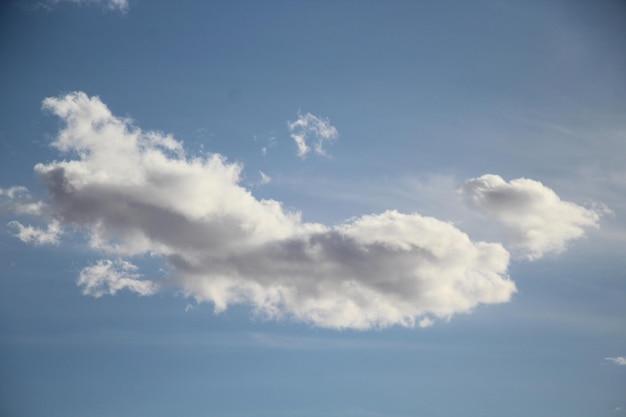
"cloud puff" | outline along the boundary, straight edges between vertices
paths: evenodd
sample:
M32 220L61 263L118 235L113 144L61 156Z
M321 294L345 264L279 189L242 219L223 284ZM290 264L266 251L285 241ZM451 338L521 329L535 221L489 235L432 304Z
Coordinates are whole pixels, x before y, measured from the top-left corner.
M48 219L48 210L46 204L40 201L36 201L25 187L17 186L4 189L0 188L0 214L8 215L31 216ZM32 243L38 245L52 244L55 245L59 243L59 239L62 229L60 223L54 219L50 222L45 230L31 225L26 226L15 220L8 223L9 227L15 230L14 236L26 243Z
M8 223L9 226L17 230L15 236L26 243L32 243L39 245L51 244L56 245L59 243L59 237L62 231L60 223L55 220L48 225L46 230L30 226L25 226L17 221L12 221Z
M480 177L468 180L459 190L470 207L496 219L504 226L513 247L519 250L529 259L537 259L548 253L560 253L565 249L568 242L584 236L586 229L599 226L599 210L585 208L574 203L561 200L555 192L538 181L522 178L507 182L497 175L484 175Z
M310 151L312 146L314 152L322 156L327 156L326 152L324 148L327 143L337 140L339 136L336 128L330 124L329 120L319 118L310 113L306 113L305 115L299 114L298 119L292 122L287 122L288 127L292 137L296 143L298 150L298 156L305 157Z
M48 192L50 216L62 226L84 231L93 249L122 258L145 253L161 256L172 269L171 285L178 285L188 297L212 303L218 312L233 304L246 303L261 317L295 319L323 327L363 329L395 325L428 327L436 319L447 319L458 313L468 312L480 304L507 302L517 289L506 273L510 254L499 244L473 241L453 225L433 218L393 211L358 217L333 227L301 221L301 213L286 211L278 201L258 199L240 185L241 166L215 154L199 157L186 157L181 143L161 133L141 131L128 120L115 117L99 99L82 93L73 93L63 97L46 99L43 106L64 120L66 124L52 145L65 154L65 160L36 165L35 169ZM83 269L78 282L84 293L98 297L126 288L143 295L153 294L159 286L153 281L142 280L135 266L124 260L103 261Z
M610 361L618 365L622 366L626 366L626 357L606 357L605 360Z
M24 187L19 186L15 186L7 189L0 188L0 214L26 215L39 216L43 214L45 206L42 202L34 200L28 190Z
M137 267L131 263L126 261L120 260L113 261L109 260L100 260L94 265L84 268L80 273L77 283L82 289L83 294L92 296L98 298L106 294L115 295L119 290L126 289L144 296L151 295L157 292L158 288L157 284L149 280L142 280Z

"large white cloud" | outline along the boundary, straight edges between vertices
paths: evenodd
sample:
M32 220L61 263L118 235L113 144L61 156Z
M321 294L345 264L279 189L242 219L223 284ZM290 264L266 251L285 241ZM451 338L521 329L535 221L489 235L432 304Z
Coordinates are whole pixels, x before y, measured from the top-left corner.
M572 202L562 201L553 190L534 180L522 178L507 182L497 175L485 175L467 181L460 190L471 207L498 220L506 229L513 248L520 250L527 259L537 259L548 253L561 253L565 248L569 241L582 237L588 228L597 227L600 219L599 210L583 207Z
M510 254L499 244L473 241L453 225L433 218L393 211L359 217L333 227L303 222L299 213L286 211L278 201L259 200L239 184L242 167L215 154L199 157L186 156L181 143L162 133L141 131L128 120L115 117L99 99L82 93L73 93L62 97L45 99L44 106L67 123L53 143L68 159L35 165L35 169L47 189L49 216L61 225L85 232L93 249L120 258L118 262L102 261L83 270L78 281L86 295L114 294L123 287L147 296L158 289L157 283L143 279L133 265L122 259L148 252L166 259L172 270L171 284L180 286L187 296L214 304L216 312L236 303L248 303L261 317L290 318L329 328L365 328L395 325L428 326L437 318L446 319L457 313L468 312L478 305L507 302L517 289L506 273Z

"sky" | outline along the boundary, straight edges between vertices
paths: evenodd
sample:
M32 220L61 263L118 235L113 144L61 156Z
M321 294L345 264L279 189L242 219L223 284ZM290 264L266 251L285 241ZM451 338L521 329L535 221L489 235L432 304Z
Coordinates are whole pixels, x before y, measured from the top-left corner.
M167 417L396 417L461 415L471 417L626 417L626 5L620 1L316 1L8 0L0 6L0 286L0 416Z

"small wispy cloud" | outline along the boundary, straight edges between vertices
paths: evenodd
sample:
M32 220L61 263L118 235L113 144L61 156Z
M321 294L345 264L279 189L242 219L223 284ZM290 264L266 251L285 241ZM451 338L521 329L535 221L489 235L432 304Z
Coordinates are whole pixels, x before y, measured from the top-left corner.
M148 280L143 280L138 272L138 267L128 261L118 260L100 260L94 265L84 268L81 272L77 283L82 289L83 294L92 296L98 298L106 294L115 295L119 290L127 289L140 295L146 296L156 293L158 289L158 285L152 281Z
M291 136L296 143L298 150L298 156L303 158L312 150L317 154L323 156L327 156L325 146L330 143L337 140L339 136L337 129L331 124L328 119L322 119L310 113L303 114L298 113L298 119L292 122L288 121L287 123Z
M126 13L129 9L128 0L43 0L38 3L39 7L50 8L61 3L70 3L78 5L103 5L106 9L114 11L118 11L122 13Z
M17 221L12 221L8 223L8 226L16 230L14 236L26 243L32 243L36 245L46 245L48 244L55 245L59 244L59 237L62 232L62 228L59 222L54 219L47 227L46 229L35 227L30 225L26 226Z
M260 177L260 184L262 185L267 184L271 182L271 177L263 172L264 171L259 171Z
M36 216L40 216L43 214L45 207L44 203L40 201L36 201L25 187L19 186L16 186L4 189L0 188L0 214L27 215Z
M610 361L618 365L622 366L626 366L626 357L620 356L618 357L606 357L605 360Z

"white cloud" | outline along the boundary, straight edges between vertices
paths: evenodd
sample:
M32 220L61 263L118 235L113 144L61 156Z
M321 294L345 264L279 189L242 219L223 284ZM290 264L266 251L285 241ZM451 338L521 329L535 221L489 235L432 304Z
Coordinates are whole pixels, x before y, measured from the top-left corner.
M298 148L298 155L303 158L309 153L312 147L313 151L319 155L324 156L328 156L324 148L327 143L337 140L339 136L336 128L330 124L329 120L320 118L308 112L304 115L300 114L297 120L287 123L291 136L294 140Z
M469 311L480 303L507 302L515 291L515 285L507 277L508 254L499 244L474 243L463 233L450 224L413 214L402 214L390 211L379 215L364 216L339 226L280 240L221 258L209 255L185 259L171 259L177 270L184 272L185 286L199 301L208 300L214 302L218 311L233 302L251 302L261 315L272 317L290 316L325 327L338 328L365 328L398 324L414 327L417 318L427 314L446 319L456 313Z
M521 251L523 255L529 259L537 259L548 253L559 253L566 249L567 242L584 236L586 229L598 227L600 215L605 209L597 207L589 209L571 202L562 201L553 190L534 180L522 178L507 182L497 175L484 175L480 177L468 180L460 189L470 207L496 219L505 227L513 248Z
M154 294L158 289L158 285L149 280L142 280L137 267L131 263L126 261L120 260L113 261L109 260L100 260L94 265L85 268L81 271L77 283L82 289L83 294L92 296L97 298L107 294L114 295L119 291L123 289L127 289L140 295L145 296Z
M85 232L93 249L120 257L149 253L166 259L173 272L172 284L180 286L186 295L200 302L212 302L217 312L237 303L248 303L258 315L269 318L291 318L324 327L362 329L395 325L427 327L437 319L448 319L455 314L469 312L478 305L507 302L517 289L506 273L510 254L499 244L473 241L453 225L433 218L393 211L359 217L333 227L301 221L300 213L286 211L278 201L257 199L240 184L241 166L215 154L200 158L186 157L179 142L162 134L142 131L127 120L115 117L97 97L89 97L83 93L74 93L63 97L46 99L43 106L67 122L52 145L65 153L66 160L36 165L35 169L47 189L51 214L61 225ZM79 282L86 294L97 296L128 288L145 296L157 290L154 282L142 280L133 265L123 261L101 261L82 270Z
M43 245L48 244L57 245L59 242L59 237L62 232L62 228L59 222L55 220L48 225L46 230L30 226L25 226L17 221L12 221L8 223L8 226L17 229L15 236L25 243L32 243L36 245Z
M50 244L55 245L59 243L59 237L62 232L62 227L58 220L49 220L47 205L40 201L36 201L25 187L17 186L4 189L0 188L0 215L7 215L30 216L38 217L49 221L46 229L35 227L30 225L26 226L15 220L6 225L15 230L14 236L26 243L32 243L36 245L43 245Z
M40 201L35 201L25 187L17 186L16 186L5 189L0 188L0 214L26 215L37 216L43 215L45 205Z
M626 366L626 357L619 356L621 357L606 357L605 360L610 361L618 365L622 366Z

